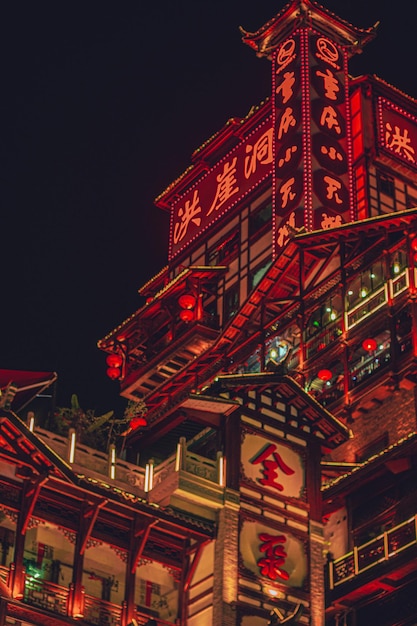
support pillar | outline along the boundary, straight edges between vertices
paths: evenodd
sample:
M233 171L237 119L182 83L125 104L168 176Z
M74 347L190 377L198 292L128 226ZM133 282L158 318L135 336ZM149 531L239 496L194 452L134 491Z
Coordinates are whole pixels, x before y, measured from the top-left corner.
M325 626L325 605L324 542L322 516L321 473L320 465L321 453L321 443L314 439L309 442L309 455L307 473L307 489L310 508L309 533L309 552L310 570L309 574L310 582L310 626Z
M323 552L324 548L323 524L314 520L310 520L309 525L310 549L310 614L311 612L310 621L311 626L325 626L325 587L324 564Z
M145 523L143 519L136 517L132 522L126 571L125 584L125 596L123 608L122 621L121 626L128 626L136 616L135 594L136 574L137 565L141 557L150 533L152 527L156 525L158 520L149 519Z
M70 586L70 590L68 606L68 614L75 618L79 618L83 616L84 610L84 590L82 584L82 579L85 550L100 509L107 503L107 499L99 502L84 502L80 512L80 517L79 526L76 538L74 554L73 573L72 582Z
M219 512L218 531L215 548L214 567L213 608L213 624L218 624L224 626L237 626L236 606L238 593L239 531L239 494L229 489L225 489L225 503L223 509Z
M23 598L25 581L25 573L23 565L23 561L25 538L26 533L41 487L47 481L47 476L37 476L36 478L32 478L25 480L22 488L20 508L17 521L14 555L14 560L11 567L11 575L10 586L13 597L19 599Z

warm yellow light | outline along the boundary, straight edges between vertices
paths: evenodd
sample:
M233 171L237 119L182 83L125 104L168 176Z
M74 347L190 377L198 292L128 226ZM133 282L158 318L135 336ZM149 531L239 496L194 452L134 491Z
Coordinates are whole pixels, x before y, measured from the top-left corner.
M73 429L70 433L69 457L69 461L71 464L74 463L75 458L76 438L76 433Z
M181 460L181 444L179 443L178 442L176 452L175 467L175 471L178 472L180 468Z
M147 492L151 491L153 487L154 467L154 463L152 459L151 459L149 463L146 464L145 471L145 480L144 491Z

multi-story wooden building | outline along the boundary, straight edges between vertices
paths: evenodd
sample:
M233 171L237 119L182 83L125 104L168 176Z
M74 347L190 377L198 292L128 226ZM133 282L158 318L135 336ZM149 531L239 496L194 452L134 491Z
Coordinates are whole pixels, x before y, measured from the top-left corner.
M417 326L417 103L381 79L367 76L352 78L348 72L349 59L375 35L374 29L358 29L311 0L294 0L255 33L243 32L243 41L272 62L272 94L242 119L233 119L193 154L191 167L159 196L156 204L171 213L168 265L139 290L147 302L98 343L108 358L110 377L120 380L121 394L138 407L126 435L123 460L113 446L105 456L78 444L73 433L68 441L25 423L5 407L1 415L3 624L146 624L192 626L265 626L269 624L309 624L313 626L412 625L417 620L417 466L416 388Z

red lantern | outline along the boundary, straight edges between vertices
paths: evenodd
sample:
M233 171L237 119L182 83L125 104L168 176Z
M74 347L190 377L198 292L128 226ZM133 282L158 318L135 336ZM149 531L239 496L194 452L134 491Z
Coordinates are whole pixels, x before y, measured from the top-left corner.
M131 419L129 423L129 427L133 430L140 427L140 426L144 426L148 425L146 419L140 416L136 416Z
M109 354L106 358L106 362L110 369L111 368L120 368L122 365L123 361L122 357L118 354Z
M107 373L108 377L113 380L121 380L123 377L123 373L124 359L122 355L117 353L112 353L106 356L106 362L108 366Z
M330 381L333 376L331 370L327 369L322 369L317 373L318 378L324 382Z
M363 349L368 352L370 352L375 351L377 347L377 343L375 339L371 338L367 338L363 340L362 345Z
M417 237L414 237L411 241L411 246L412 250L416 251L417 253Z
M188 309L185 309L181 310L179 315L181 320L187 323L193 320L194 316L194 314L192 310Z
M179 305L182 309L189 310L193 309L196 303L196 299L194 295L190 294L184 294L180 296L178 301Z
M107 374L110 379L115 380L119 379L121 373L119 368L117 367L109 367L107 370Z

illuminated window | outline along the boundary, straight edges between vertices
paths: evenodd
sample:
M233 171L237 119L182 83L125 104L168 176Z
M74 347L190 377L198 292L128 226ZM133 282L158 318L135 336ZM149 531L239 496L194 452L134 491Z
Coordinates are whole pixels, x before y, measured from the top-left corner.
M351 309L362 301L366 300L369 296L382 287L385 282L385 274L383 262L378 262L365 271L364 271L348 284L346 293L347 295L347 310ZM382 294L382 298L384 299L384 294Z

